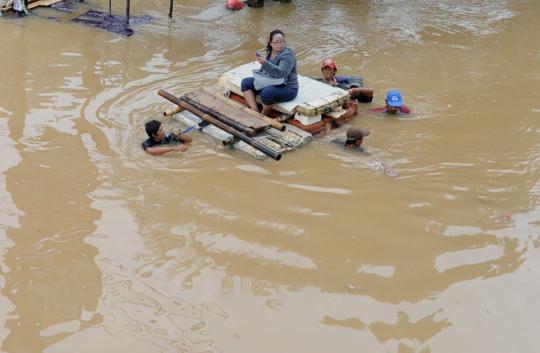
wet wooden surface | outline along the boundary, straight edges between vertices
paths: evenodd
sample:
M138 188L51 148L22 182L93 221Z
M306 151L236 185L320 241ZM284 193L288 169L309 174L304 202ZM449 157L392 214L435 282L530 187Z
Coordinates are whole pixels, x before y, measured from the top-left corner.
M270 126L269 122L261 116L260 118L253 114L245 111L218 98L213 95L203 91L194 91L186 94L185 96L190 99L195 101L200 104L227 117L232 120L236 121L240 124L258 131Z

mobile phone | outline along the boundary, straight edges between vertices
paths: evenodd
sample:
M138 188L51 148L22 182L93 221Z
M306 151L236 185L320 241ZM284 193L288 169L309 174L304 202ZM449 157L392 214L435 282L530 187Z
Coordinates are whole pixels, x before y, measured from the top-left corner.
M255 54L256 54L256 57L260 57L261 56L259 52L257 50Z

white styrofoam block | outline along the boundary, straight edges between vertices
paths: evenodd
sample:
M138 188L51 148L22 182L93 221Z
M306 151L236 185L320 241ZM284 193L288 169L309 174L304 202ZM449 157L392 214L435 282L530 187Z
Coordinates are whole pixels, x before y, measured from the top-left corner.
M320 114L317 115L312 117L307 116L297 113L295 115L295 119L297 120L304 125L309 125L317 123L321 121L322 119L322 115Z

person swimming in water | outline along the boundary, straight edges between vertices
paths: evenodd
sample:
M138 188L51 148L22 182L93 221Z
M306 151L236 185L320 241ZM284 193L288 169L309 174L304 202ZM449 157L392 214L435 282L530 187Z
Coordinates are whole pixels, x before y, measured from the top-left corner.
M332 140L332 142L340 145L347 149L353 149L361 151L365 151L362 145L364 141L364 138L370 135L370 130L361 128L356 128L350 127L346 133L346 139L339 138Z
M389 114L395 115L404 114L409 114L411 110L408 106L404 105L403 102L402 96L399 90L390 90L387 94L385 101L385 106L371 109L369 111L376 113Z
M149 138L142 143L142 147L146 153L154 155L159 155L164 153L177 151L178 152L186 152L188 144L192 142L192 138L187 135L179 135L169 132L164 132L161 122L156 120L150 120L145 125L145 130Z
M316 79L332 86L341 88L349 92L351 99L355 99L360 102L367 103L371 102L373 99L373 89L364 86L362 78L355 76L336 76L337 70L337 66L335 60L328 58L323 61L321 65L322 78L318 78Z

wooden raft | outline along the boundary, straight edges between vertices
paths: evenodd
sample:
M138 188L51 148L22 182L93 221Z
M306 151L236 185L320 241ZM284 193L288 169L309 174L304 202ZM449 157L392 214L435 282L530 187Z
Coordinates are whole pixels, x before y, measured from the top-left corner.
M246 127L251 128L256 131L260 131L265 129L272 124L262 117L258 117L256 113L246 111L228 103L222 99L220 99L213 95L203 91L192 91L184 95L186 97L211 110L217 112L238 123Z

